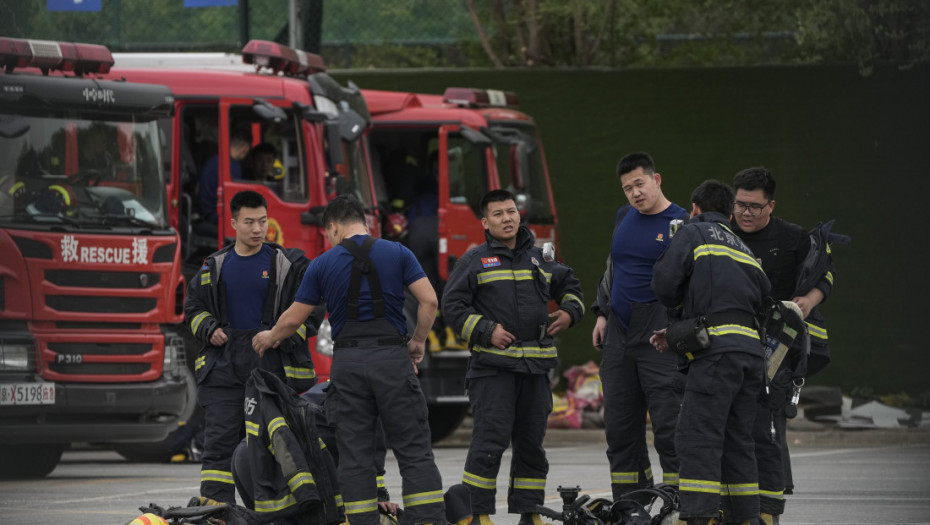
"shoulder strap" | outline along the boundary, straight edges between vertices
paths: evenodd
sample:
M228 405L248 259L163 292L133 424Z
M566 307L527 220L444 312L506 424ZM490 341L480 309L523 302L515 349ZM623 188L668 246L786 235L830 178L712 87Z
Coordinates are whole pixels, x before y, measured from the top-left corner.
M350 239L345 239L339 244L350 252L355 258L352 269L347 300L347 319L353 320L357 319L362 275L367 276L371 292L373 313L375 318L383 318L385 313L383 295L379 277L375 267L369 256L370 251L376 239L368 236L360 247Z
M278 293L277 272L279 271L277 263L277 251L273 249L269 266L269 280L268 287L265 298L265 302L263 306L262 325L265 327L270 327L274 325L274 314L278 299Z

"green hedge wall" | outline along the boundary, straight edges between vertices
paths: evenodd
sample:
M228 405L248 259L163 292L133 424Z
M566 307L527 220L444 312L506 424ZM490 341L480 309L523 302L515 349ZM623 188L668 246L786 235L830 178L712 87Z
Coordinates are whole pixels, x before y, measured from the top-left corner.
M930 67L923 65L904 70L878 68L871 77L860 77L855 67L788 67L717 69L633 70L549 70L345 71L333 73L341 81L352 80L363 88L441 93L448 85L516 90L522 110L533 116L541 130L560 221L560 255L579 275L589 304L608 250L614 212L625 200L613 170L624 153L642 149L654 155L667 197L687 208L690 191L704 179L715 178L728 182L742 168L762 164L773 171L779 184L775 214L808 228L823 220L836 219L835 231L853 236L853 244L833 250L837 273L835 293L825 305L834 363L811 382L845 388L869 387L880 393L930 391L930 349L923 332L929 285L920 268L928 267L927 205L930 164ZM562 337L562 367L600 358L589 342L594 319L589 316Z

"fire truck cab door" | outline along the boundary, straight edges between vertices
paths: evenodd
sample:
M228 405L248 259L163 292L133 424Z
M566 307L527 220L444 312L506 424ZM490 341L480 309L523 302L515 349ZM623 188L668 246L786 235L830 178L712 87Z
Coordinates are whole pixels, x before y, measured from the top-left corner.
M235 241L235 232L232 228L229 207L232 197L239 191L252 190L261 194L268 202L268 226L267 241L300 248L312 253L318 241L309 229L301 227L301 213L307 212L309 189L307 162L304 155L304 136L306 131L303 120L289 108L278 106L287 102L244 98L226 98L220 100L218 143L219 183L217 187L219 246ZM247 129L251 136L250 152L238 160L232 157L231 132ZM260 156L269 157L264 163Z
M449 124L440 126L438 135L439 185L438 221L439 239L439 274L443 281L448 279L451 263L469 249L484 242L484 230L480 222L480 200L487 191L498 187L496 177L489 168L493 163L493 152L490 140L479 132L465 126Z

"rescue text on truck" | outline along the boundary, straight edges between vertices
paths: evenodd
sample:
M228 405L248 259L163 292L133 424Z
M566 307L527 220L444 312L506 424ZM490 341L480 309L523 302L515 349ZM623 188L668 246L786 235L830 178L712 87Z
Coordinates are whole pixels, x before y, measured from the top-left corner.
M193 382L185 366L183 339L173 327L181 320L184 283L180 270L178 234L168 224L158 119L171 117L175 100L169 89L159 86L100 80L115 62L104 46L0 37L0 244L0 409L0 477L41 477L53 470L65 448L72 442L131 441L161 439L188 414L193 402Z

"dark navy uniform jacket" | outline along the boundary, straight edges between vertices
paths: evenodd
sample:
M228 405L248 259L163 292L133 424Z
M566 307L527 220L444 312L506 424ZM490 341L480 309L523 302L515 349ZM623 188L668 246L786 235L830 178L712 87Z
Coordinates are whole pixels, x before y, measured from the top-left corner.
M572 317L572 326L580 320L584 312L583 296L579 280L575 277L571 268L557 261L544 261L541 248L534 246L534 236L524 225L518 229L515 249L511 250L485 232L487 242L470 250L457 261L443 292L442 310L444 319L472 350L471 369L492 368L531 373L542 373L558 365L557 352L552 337L545 334L549 314L548 303L551 299ZM504 350L490 345L491 336L497 323L516 337L514 343Z
M234 245L230 245L207 257L200 270L188 284L188 292L184 307L186 324L195 338L204 344L195 363L195 372L199 379L210 371L219 352L210 342L210 338L216 327L226 327L228 322L226 310L225 287L222 270L224 260ZM276 244L268 243L274 250L272 257L268 293L274 296L267 298L265 307L269 316L267 327L271 326L293 301L297 289L310 261L305 256L303 251L295 248L284 248ZM282 341L279 348L288 384L299 393L315 385L316 377L306 338L314 336L325 312L320 308L293 335Z
M681 317L686 319L701 316L708 317L711 347L692 356L698 358L726 351L743 351L763 356L763 350L753 318L770 289L770 282L752 252L729 228L727 218L716 212L707 212L693 218L678 231L667 249L654 265L652 286L659 300L669 308L681 309Z

